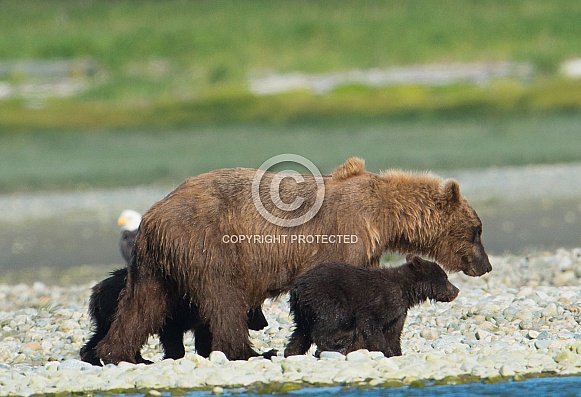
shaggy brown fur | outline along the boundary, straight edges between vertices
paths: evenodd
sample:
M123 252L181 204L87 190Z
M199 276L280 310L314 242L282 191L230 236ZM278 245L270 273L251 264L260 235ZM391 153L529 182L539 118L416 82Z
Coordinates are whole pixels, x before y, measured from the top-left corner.
M135 360L136 354L149 336L159 330L172 309L169 297L171 291L190 296L203 321L207 322L213 337L212 350L222 350L230 359L245 359L256 355L248 338L247 311L252 307L259 307L265 298L274 297L288 290L296 276L319 263L330 262L345 262L360 266L378 267L382 253L387 250L429 256L440 262L446 270L478 276L492 270L480 239L482 223L465 198L461 196L457 182L446 181L428 174L415 174L393 171L378 175L365 171L361 159L350 159L331 175L324 177L325 195L321 208L311 220L299 226L288 228L275 225L264 219L253 204L251 186L257 170L240 168L217 170L188 179L155 205L144 215L136 242L136 253L130 266L126 289L120 300L116 317L107 335L97 346L97 354L106 363ZM262 176L259 192L264 207L280 219L293 219L309 211L316 198L316 182L313 176L304 175L304 182L298 183L290 177L280 181L279 193L283 203L292 203L298 196L304 200L303 205L294 211L282 211L271 200L270 187L275 173L265 172ZM302 235L356 235L351 243L303 243L292 241L291 237ZM287 241L276 243L226 243L223 237L233 235L288 236Z
M370 350L383 352L386 357L401 355L401 335L408 310L428 299L443 302L449 302L455 299L459 291L454 285L449 282L446 273L434 262L429 262L415 256L402 266L395 268L371 269L340 263L321 264L300 275L292 286L290 292L290 307L295 323L295 327L285 351L285 356L305 354L313 342L317 345L317 356L320 351L336 351L346 354L352 351L364 348Z

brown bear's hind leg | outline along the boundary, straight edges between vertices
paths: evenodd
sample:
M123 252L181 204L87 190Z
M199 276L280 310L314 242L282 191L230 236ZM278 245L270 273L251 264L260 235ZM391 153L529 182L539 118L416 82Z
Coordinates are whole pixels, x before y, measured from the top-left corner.
M96 346L97 355L105 364L110 363L116 364L122 361L135 363L138 359L141 348L149 336L162 330L164 320L168 314L168 296L165 285L158 280L150 277L132 283L124 289L121 295L116 315L108 333ZM126 290L132 287L132 291Z

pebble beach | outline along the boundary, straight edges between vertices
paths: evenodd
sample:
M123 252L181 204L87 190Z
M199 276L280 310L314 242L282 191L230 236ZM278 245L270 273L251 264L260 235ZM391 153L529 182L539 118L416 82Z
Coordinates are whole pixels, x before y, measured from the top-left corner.
M186 356L179 360L163 360L157 337L151 337L142 351L144 357L155 362L151 365L125 363L96 367L79 360L78 351L90 335L91 325L87 310L90 291L94 282L69 286L49 285L39 282L0 286L0 395L23 396L53 393L125 392L138 391L159 395L160 391L170 390L175 393L193 390L209 390L217 394L231 388L245 388L266 391L282 391L309 386L336 385L394 386L420 384L449 384L476 381L492 382L507 379L519 380L532 376L552 376L581 375L581 248L532 253L526 256L491 256L493 272L475 279L461 274L450 274L450 280L461 290L458 298L450 303L425 303L409 311L402 337L403 356L387 358L380 352L357 351L344 356L335 352L324 352L318 360L311 354L286 358L281 356L292 327L287 296L265 302L262 308L270 325L263 331L251 331L251 338L257 351L279 350L279 355L271 359L255 358L245 361L230 361L220 352L213 352L208 359L195 354L192 333L185 334Z

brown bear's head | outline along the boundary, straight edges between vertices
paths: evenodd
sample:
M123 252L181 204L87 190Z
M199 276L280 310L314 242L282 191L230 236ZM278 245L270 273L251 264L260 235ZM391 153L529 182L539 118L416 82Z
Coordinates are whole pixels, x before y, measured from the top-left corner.
M443 185L438 203L444 215L442 232L435 245L433 255L445 268L451 271L461 271L470 276L480 276L493 270L481 240L482 224L477 214L465 198L461 195L458 183L451 179Z
M441 302L452 302L457 296L460 290L449 281L447 275L437 263L425 260L417 256L410 255L406 258L413 274L414 287L411 288L416 296L415 301L420 302L428 299Z

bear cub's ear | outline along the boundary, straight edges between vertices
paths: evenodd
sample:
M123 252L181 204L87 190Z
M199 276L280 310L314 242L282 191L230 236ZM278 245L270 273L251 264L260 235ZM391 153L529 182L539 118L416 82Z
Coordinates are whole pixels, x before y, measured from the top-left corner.
M422 258L418 256L410 254L409 253L406 257L406 261L410 263L414 269L422 270L424 265L423 262L424 262Z

